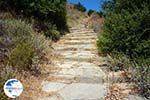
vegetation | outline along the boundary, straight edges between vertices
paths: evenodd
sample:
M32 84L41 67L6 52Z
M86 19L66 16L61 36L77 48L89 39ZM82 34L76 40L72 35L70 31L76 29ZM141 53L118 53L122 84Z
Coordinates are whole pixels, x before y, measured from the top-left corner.
M135 5L133 7L125 4L129 2L123 3L119 0L111 2L109 2L104 7L106 10L106 14L103 32L103 34L100 38L98 42L99 50L101 52L108 53L114 50L122 52L133 58L137 58L139 60L143 58L144 60L145 58L145 63L149 63L150 58L149 46L150 48L150 43L149 39L150 39L149 31L150 25L149 26L150 19L149 21L150 15L150 5L147 3L143 1L142 2L141 4L137 3L137 5L134 1ZM110 7L107 7L108 4L111 5L109 4L113 5L114 8ZM139 1L141 0L137 0Z
M33 73L37 75L41 70L41 64L45 60L46 56L50 53L51 48L50 47L50 42L51 40L56 41L66 32L64 31L68 31L66 20L66 0L20 0L0 0L0 54L0 76L1 74L0 81L0 92L3 94L0 94L0 100L5 100L7 99L3 92L3 86L4 82L10 78L14 78L18 73L27 72ZM46 37L50 37L48 41Z
M50 53L50 44L49 40L46 39L45 36L39 33L37 33L33 30L32 25L27 23L27 22L21 20L11 19L1 19L0 22L0 34L1 32L0 41L0 47L1 45L0 54L0 62L1 60L0 66L1 70L0 71L1 76L0 79L1 84L0 85L0 89L1 93L3 93L2 90L3 92L3 86L4 82L10 78L14 78L17 73L15 72L24 72L29 71L29 72L38 74L41 70L40 71L41 66L40 65L44 59L42 58L46 58L46 54ZM0 95L5 98L5 97L4 94Z
M86 10L86 9L79 1L79 3L74 5L74 8L82 12L85 12Z
M91 8L88 12L88 14L89 16L96 11L92 10Z
M102 11L97 11L90 9L88 12L88 16L92 15L91 14L95 12L96 13L101 17L105 16L104 15Z
M115 53L112 51L116 51L125 54L129 59L129 61L134 62L136 63L136 67L135 64L132 68L136 70L136 76L139 77L134 79L137 81L145 81L139 85L142 89L143 92L142 95L147 96L149 95L149 90L150 90L148 85L150 81L150 80L147 75L149 75L150 67L150 23L150 5L148 0L135 0L137 1L131 0L111 0L113 1L109 1L105 2L103 6L104 10L103 12L105 16L105 20L103 30L99 36L99 39L97 43L98 47L98 50L100 54L106 54ZM143 74L145 79L142 78ZM135 75L135 73L131 73Z
M16 20L14 19L12 20L0 20L0 25L1 29L0 30L1 34L1 38L0 45L1 43L1 48L3 48L5 52L4 54L7 54L5 55L9 60L9 64L16 67L20 69L19 67L21 67L21 69L25 68L26 69L31 69L26 67L30 67L32 64L32 59L35 55L35 54L41 58L44 54L48 53L47 49L49 49L49 44L45 42L47 42L46 38L43 36L41 37L37 32L36 34L32 28L32 25L26 23L26 22L20 20ZM44 43L46 44L43 44Z
M101 17L105 16L104 15L102 11L100 11L96 13Z
M23 15L25 17L31 17L37 20L47 22L49 21L50 22L53 24L55 24L59 30L63 30L67 28L66 21L66 9L65 11L66 0L48 0L50 1L44 0L20 0L22 1L16 0L0 0L0 9L3 11L15 12L16 15Z
M149 86L150 82L150 77L149 79L150 73L150 69L149 65L143 64L138 64L134 61L131 61L128 56L122 53L117 52L113 53L115 52L112 53L108 56L107 57L108 63L109 61L108 67L110 71L114 71L115 72L120 71L124 71L124 78L126 79L118 80L119 81L133 82L136 83L135 86L137 88L141 91L138 92L147 98L149 98L150 91L148 90L150 90Z
M83 22L83 19L87 18L87 16L85 12L82 12L75 8L71 9L67 9L67 23L68 27L72 27L77 25L78 24Z

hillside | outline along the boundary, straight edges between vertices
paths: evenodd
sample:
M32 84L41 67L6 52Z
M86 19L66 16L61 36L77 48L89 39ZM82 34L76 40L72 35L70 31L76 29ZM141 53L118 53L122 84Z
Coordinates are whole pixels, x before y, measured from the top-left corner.
M67 10L67 20L69 27L73 27L74 26L81 23L81 24L85 24L87 27L92 28L95 32L99 32L102 26L103 20L103 18L99 16L96 12L92 13L89 17L87 13L88 12L83 12L78 10L78 9L75 8L73 4L67 4L66 8Z
M83 4L79 2L76 4L71 4L66 0L10 0L0 0L0 100L11 100L11 98L19 100L149 100L150 98L150 42L150 5L148 0L107 0L101 4L102 9L101 11L97 11L87 8ZM22 83L22 85L18 85L18 83Z

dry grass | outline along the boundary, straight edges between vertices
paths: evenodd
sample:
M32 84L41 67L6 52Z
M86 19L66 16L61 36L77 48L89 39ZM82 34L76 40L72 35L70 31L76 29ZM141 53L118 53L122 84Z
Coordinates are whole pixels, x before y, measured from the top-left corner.
M41 86L42 79L41 75L40 77L37 77L28 73L28 74L25 75L27 76L18 75L17 78L18 79L22 82L24 89L23 93L21 95L18 99L21 100L31 100L35 97L38 97L46 95L47 94L42 91L40 86Z
M47 80L50 75L51 74L57 71L58 70L60 70L56 68L54 63L52 63L52 60L56 59L54 55L50 54L47 54L47 61L44 61L46 62L40 65L41 67L41 72L35 75L34 75L29 72L25 72L20 74L21 73L17 73L16 78L17 79L21 81L23 85L24 89L23 93L21 95L18 99L19 100L35 100L37 99L35 98L46 97L50 96L56 93L49 93L42 91L42 86L41 84L43 80ZM52 81L57 80L53 78L52 78L47 81Z
M128 94L123 93L123 89L117 85L115 84L113 84L113 85L109 87L110 92L108 93L104 100L123 100L123 98Z

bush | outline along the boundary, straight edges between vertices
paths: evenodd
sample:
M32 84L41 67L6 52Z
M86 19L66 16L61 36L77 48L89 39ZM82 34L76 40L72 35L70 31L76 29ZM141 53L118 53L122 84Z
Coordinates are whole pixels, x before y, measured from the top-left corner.
M1 12L0 14L0 18L1 20L12 19L14 18L11 13L7 12Z
M54 41L57 41L59 39L61 35L59 31L57 31L57 27L56 26L49 23L45 23L44 26L45 27L44 32L45 36L48 37Z
M104 6L105 23L104 21L103 33L102 31L100 35L99 33L99 38L97 42L98 50L100 54L110 54L114 51L120 52L127 56L129 60L129 63L124 64L126 69L132 69L128 71L131 72L133 78L132 81L133 81L139 86L141 90L141 94L147 97L148 99L150 89L149 87L150 81L149 77L150 69L150 33L150 5L148 0L113 0L111 1L105 2L103 8ZM124 55L119 56L122 58L123 56ZM119 57L115 59L119 60ZM123 62L123 60L122 60L118 62Z
M88 12L88 14L89 16L96 11L92 10L91 8Z
M150 74L150 66L148 65L142 64L140 65L134 62L133 64L132 62L132 70L131 68L130 72L132 76L132 80L136 83L138 88L139 88L140 92L140 94L144 96L148 99L150 98L150 76L149 78Z
M1 49L4 49L5 52L2 52L3 55L4 53L7 59L9 56L9 63L17 69L21 70L25 70L40 71L39 68L40 63L47 53L48 54L50 51L50 44L49 40L46 39L42 34L34 32L32 28L32 25L25 23L24 21L18 20L12 19L14 20L0 20L0 24L1 42L0 40L1 45Z
M0 10L5 11L6 11L12 12L12 10L17 14L15 15L19 15L19 17L23 15L25 17L31 17L37 20L45 22L49 22L48 21L56 25L59 30L63 30L67 29L66 20L66 2L68 1L64 0L36 0L38 1L32 0L20 0L22 1L18 0L1 0L0 3Z
M109 63L109 67L108 65L109 69L109 70L117 72L118 71L122 70L127 71L132 65L131 66L131 62L129 58L130 57L128 57L122 53L116 52L114 52L109 55L107 55L107 59Z
M132 11L122 10L121 13L113 12L113 11L106 15L105 20L102 36L100 36L98 42L99 52L109 53L110 52L114 50L125 53L126 54L132 58L149 59L150 55L149 49L150 45L149 41L150 37L149 33L150 23L149 25L150 19L149 21L150 15L150 9L146 6L148 5L142 5L144 6L140 9L136 9ZM148 61L144 62L147 63L149 63L150 64Z
M12 20L0 20L0 27L1 39L4 41L1 41L1 44L5 47L9 47L13 46L16 42L22 40L26 40L30 38L31 37L31 33L33 32L32 26L31 25L24 22L25 21L18 20L14 20L14 19Z
M79 1L79 3L74 5L74 8L82 12L85 12L86 10L86 9Z
M96 13L101 17L105 16L104 15L102 11L100 11Z
M22 69L27 70L31 70L32 60L34 52L33 50L34 50L30 43L26 42L21 42L17 44L15 48L11 50L11 52L9 56L9 60L10 64L20 70L24 70Z
M30 40L32 44L32 46L37 54L41 57L44 55L48 54L49 52L50 54L51 48L51 41L44 36L43 34L39 33L33 33L31 39Z
M150 85L149 87L150 81L150 77L149 79L150 73L150 66L148 65L140 64L140 65L135 62L136 61L131 61L127 56L121 53L117 52L115 52L111 53L108 57L107 55L107 61L109 62L109 66L108 66L111 71L125 71L126 73L126 81L130 82L134 82L136 83L136 87L140 90L139 93L148 98L150 94Z

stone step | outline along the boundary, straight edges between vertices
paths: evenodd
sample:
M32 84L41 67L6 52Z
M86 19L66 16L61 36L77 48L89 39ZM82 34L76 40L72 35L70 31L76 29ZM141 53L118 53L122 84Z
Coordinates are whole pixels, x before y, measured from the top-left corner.
M55 74L60 75L58 74L63 75L71 75L83 77L92 77L96 76L99 77L103 75L104 78L104 73L102 71L98 66L90 67L87 68L86 66L82 67L84 66L80 66L76 65L78 66L74 66L74 68L63 68L58 72Z
M34 96L33 100L60 100L64 100L62 99L64 98L60 99L60 97L57 97L59 96L52 94L55 96L42 97L37 97L39 98L35 97Z
M67 34L66 37L84 37L87 36L85 37L90 36L95 36L97 35L93 33L89 33L79 34L74 33L70 34Z
M85 44L87 45L83 44L65 44L65 47L64 44L60 44L58 45L53 45L54 50L75 50L80 49L85 50L85 49L89 50L96 49L96 46L93 44Z
M88 51L85 52L84 50L83 52L73 53L65 52L67 53L60 53L59 55L63 56L65 58L72 58L77 57L77 59L81 59L79 58L83 59L85 58L88 59L89 58L90 59L96 56L96 52L95 54ZM87 52L87 53L86 54L86 52ZM88 52L89 52L89 53L88 54Z
M97 66L95 64L88 62L82 62L74 61L70 61L68 60L67 62L67 60L63 62L55 61L54 60L55 65L60 67L61 68L78 68L76 67L85 68L92 68L90 67L94 68L96 66L97 69Z
M78 47L80 48L72 47L67 48L69 47L65 48L67 47L61 47L59 48L55 48L56 53L57 52L61 52L74 51L79 50L79 49L83 51L95 51L93 52L97 51L96 48L90 48L86 47L82 48Z
M82 26L75 27L71 27L70 30L81 29L86 29L85 26L86 25L80 25Z
M86 40L84 39L82 40L61 40L65 43L82 43L80 42L85 43L89 42L87 43L93 43L94 42L95 44L96 40L94 39L88 40L90 39Z
M131 94L127 96L122 100L150 100L148 99L147 99L139 95L133 95ZM149 98L150 98L150 97L149 96Z
M74 28L70 28L70 32L79 31L94 31L91 29L86 29L85 27L81 28L82 27L78 27Z
M61 83L49 82L46 81L42 83L43 87L42 90L46 92L58 91L56 92L59 93L59 96L62 96L58 98L64 98L62 99L55 99L58 100L99 100L103 99L107 92L106 87L106 85L104 84L95 84L79 83L65 84ZM50 98L49 100L51 100Z
M98 34L94 32L95 31L89 30L83 30L85 31L81 30L79 31L75 31L68 34L96 34L94 35Z
M65 100L101 100L103 97L104 99L104 97L106 93L106 86L103 84L94 84L78 83L74 83L72 84L71 84L67 86L62 90L59 92L60 94L64 99Z
M90 58L87 54L87 56L81 56L75 55L77 56L72 55L74 56L62 56L59 58L65 61L66 60L75 61L84 62L82 61L93 62L97 62L98 60L98 58L93 55L90 55Z
M63 51L54 51L54 53L59 54L64 56L71 55L81 55L84 54L82 55L87 54L96 54L98 52L94 51L86 51L81 49L77 49L77 50Z
M71 34L76 34L81 35L79 34L83 35L81 34L87 34L96 35L98 34L93 31L76 31L72 32L65 35L67 36Z
M78 37L68 37L70 36L66 37L67 36L63 37L62 38L62 39L67 40L96 40L98 38L95 36L90 36Z
M67 44L75 45L73 44L77 45L80 44L84 45L91 44L96 44L96 43L95 39L94 41L64 41L64 45Z
M104 83L104 78L100 76L78 76L67 74L61 74L63 75L59 74L55 75L55 74L52 75L51 73L48 79L56 79L51 81L56 82L58 82L70 84L68 83L94 83L92 84L100 83Z
M78 27L73 27L70 29L71 33L66 35L62 37L60 41L55 44L53 44L54 52L52 52L58 54L59 57L53 61L54 65L59 69L53 73L49 72L47 78L42 83L42 91L45 92L50 93L54 93L47 96L48 97L39 98L39 100L100 100L104 98L107 92L106 87L105 81L104 80L106 77L106 75L96 62L104 62L102 58L98 57L96 49L96 44L97 34L93 32L94 31L90 29L86 29L84 25L78 25Z

